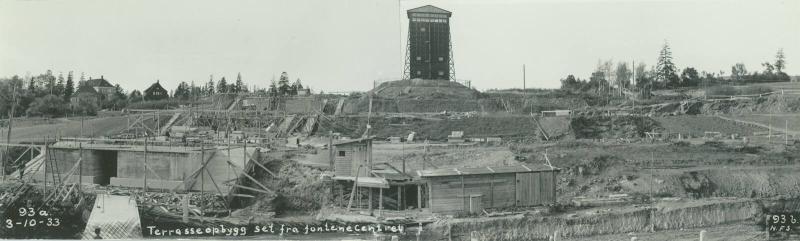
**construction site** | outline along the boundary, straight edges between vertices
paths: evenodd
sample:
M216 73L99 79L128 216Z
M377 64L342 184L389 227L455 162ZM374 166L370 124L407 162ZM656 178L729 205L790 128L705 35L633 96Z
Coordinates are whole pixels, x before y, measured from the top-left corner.
M596 97L557 90L520 89L477 91L470 82L455 79L449 32L419 45L426 25L430 32L445 31L451 12L430 5L408 10L410 29L406 75L393 81L374 82L370 91L344 94L310 94L302 96L274 96L255 93L217 94L202 97L188 106L169 109L130 109L100 112L97 116L40 120L22 117L2 121L3 182L0 186L0 209L5 227L0 229L0 238L72 239L96 237L100 231L105 239L256 236L260 239L434 240L694 240L735 240L799 239L798 233L770 230L768 214L800 213L800 82L789 82L771 86L774 91L757 95L711 96L702 89L657 91L647 99L635 94L612 95L599 102ZM304 227L379 225L402 227L401 231L323 231L308 235ZM416 63L422 52L443 58ZM281 226L280 231L266 231L269 225ZM298 228L300 232L283 231L283 227Z

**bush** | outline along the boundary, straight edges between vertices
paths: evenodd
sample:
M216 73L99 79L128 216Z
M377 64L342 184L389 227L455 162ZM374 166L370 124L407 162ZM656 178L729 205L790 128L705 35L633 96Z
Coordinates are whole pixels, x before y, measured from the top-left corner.
M60 117L65 115L68 108L66 104L63 99L57 96L53 95L48 95L43 97L35 99L30 106L27 111L29 115L33 116L54 117Z

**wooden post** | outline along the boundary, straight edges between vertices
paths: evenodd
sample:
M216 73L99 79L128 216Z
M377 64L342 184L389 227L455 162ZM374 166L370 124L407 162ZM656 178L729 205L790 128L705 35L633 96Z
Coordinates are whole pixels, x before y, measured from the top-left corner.
M397 187L397 210L400 211L402 206L401 204L402 202L401 187L399 184Z
M421 184L417 184L417 209L420 209L421 211L422 205L422 189Z
M372 204L373 199L372 190L374 190L370 187L367 188L368 192L368 207L370 215L371 217L373 214L373 202Z
M426 184L428 187L428 201L429 207L433 212L433 192L431 182L427 182Z
M465 186L464 177L462 173L461 178L461 179L462 199L462 210L467 206L466 203L467 199L466 198Z
M188 209L189 201L189 194L184 194L183 196L182 205L182 209L183 211L182 216L182 220L184 223L188 222L188 218L189 208Z
M329 163L331 170L334 170L334 159L333 140L333 132L331 131L329 131L329 142L328 146L329 152Z
M344 205L343 186L339 185L338 187L339 191L339 196L338 203L340 206Z
M382 216L383 204L383 188L380 188L379 191L379 209L378 216Z
M361 164L358 168L357 173L354 180L353 189L352 188L350 199L348 203L347 209L348 213L351 209L352 203L353 203L353 199L356 193L356 190L358 186L358 177L359 177L358 173L359 173L362 166Z
M13 83L9 83L12 85L12 100L11 109L9 113L8 129L6 135L6 144L10 144L12 130L14 111L15 113L16 101L16 87ZM0 172L2 172L2 180L5 181L6 177L5 171L6 169L6 160L5 156L9 154L10 146L6 146L6 148L2 161L2 167L0 167Z
M493 208L494 206L493 202L494 200L494 174L490 175L490 208Z
M144 174L143 183L143 189L146 194L147 191L147 167L148 155L148 151L147 146L148 148L147 142L148 138L146 137L145 136L144 145L144 166L143 170Z
M79 143L80 155L79 153L80 158L79 165L79 176L78 189L79 193L81 191L82 181L82 164L83 154L82 143Z

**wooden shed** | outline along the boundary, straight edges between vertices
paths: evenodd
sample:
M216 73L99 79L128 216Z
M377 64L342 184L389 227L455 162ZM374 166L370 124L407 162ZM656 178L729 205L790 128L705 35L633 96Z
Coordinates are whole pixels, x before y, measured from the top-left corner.
M372 138L364 138L360 139L345 140L333 143L331 151L335 176L353 176L368 177L371 170L371 156ZM363 165L360 171L358 167Z
M518 166L508 166L473 168L461 168L426 170L418 171L419 177L427 183L429 208L432 212L447 213L475 212L475 207L490 208L522 207L556 203L556 174L560 169L544 165L520 165Z

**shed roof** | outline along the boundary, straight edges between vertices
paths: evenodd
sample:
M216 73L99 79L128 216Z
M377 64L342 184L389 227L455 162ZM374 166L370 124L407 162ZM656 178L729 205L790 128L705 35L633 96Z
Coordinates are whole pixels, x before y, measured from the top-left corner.
M389 188L389 185L387 180L383 178L375 177L358 177L357 182L358 180L358 186L362 187L383 188ZM356 177L348 176L335 176L331 179L338 180L344 180L355 181Z
M454 168L444 169L422 170L417 171L418 176L423 177L450 176L466 175L487 174L510 173L539 172L559 171L558 168L540 164L523 164L525 165L484 167L470 168Z
M353 143L365 141L370 141L374 138L372 137L367 137L365 138L353 139L338 141L340 142L333 143L334 146L340 145Z
M427 5L423 6L407 10L408 13L430 13L447 14L449 17L451 14L451 12L431 5Z

